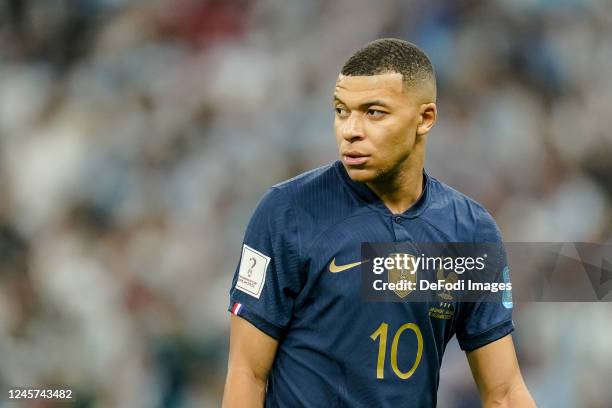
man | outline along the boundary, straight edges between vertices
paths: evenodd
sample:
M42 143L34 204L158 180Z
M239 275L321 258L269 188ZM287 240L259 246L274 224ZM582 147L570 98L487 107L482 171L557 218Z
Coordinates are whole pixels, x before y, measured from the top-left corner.
M272 187L260 202L247 228L240 262L230 292L231 327L229 365L223 407L395 407L435 407L439 371L445 346L455 333L465 352L485 407L535 407L520 373L511 337L513 326L509 302L452 303L452 319L429 313L432 305L425 302L366 302L361 297L360 254L361 242L502 242L493 218L478 204L423 172L426 138L437 118L434 68L424 53L411 43L395 39L381 39L366 45L347 61L337 79L334 98L335 130L341 160Z

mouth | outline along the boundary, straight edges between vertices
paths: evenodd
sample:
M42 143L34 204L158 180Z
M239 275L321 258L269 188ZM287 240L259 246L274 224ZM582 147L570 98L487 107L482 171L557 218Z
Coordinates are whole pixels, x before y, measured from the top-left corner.
M354 151L350 151L348 152L344 152L342 155L343 162L348 166L358 166L366 163L369 158L369 155Z

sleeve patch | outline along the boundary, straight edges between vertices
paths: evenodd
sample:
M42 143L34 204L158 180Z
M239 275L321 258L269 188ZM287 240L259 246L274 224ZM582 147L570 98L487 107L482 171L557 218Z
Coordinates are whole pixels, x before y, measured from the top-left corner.
M504 307L504 308L509 309L513 308L513 303L512 294L511 290L507 289L503 291L502 303ZM503 275L504 283L508 284L509 282L510 284L509 268L510 267L506 266L503 271Z
M243 308L243 305L240 303L234 303L233 307L232 305L231 313L238 316L240 312Z
M238 278L236 284L236 289L237 289L259 299L265 282L266 271L271 258L257 251L245 244L243 248Z

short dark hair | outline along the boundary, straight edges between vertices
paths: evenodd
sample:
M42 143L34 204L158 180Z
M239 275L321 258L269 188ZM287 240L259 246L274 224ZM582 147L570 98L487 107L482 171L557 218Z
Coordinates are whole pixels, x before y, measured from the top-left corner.
M403 40L392 38L383 38L370 42L353 54L346 62L341 70L341 75L354 76L361 76L374 75L392 72L396 72L402 74L405 86L411 86L420 81L432 81L435 91L435 73L432 65L425 53L414 44Z

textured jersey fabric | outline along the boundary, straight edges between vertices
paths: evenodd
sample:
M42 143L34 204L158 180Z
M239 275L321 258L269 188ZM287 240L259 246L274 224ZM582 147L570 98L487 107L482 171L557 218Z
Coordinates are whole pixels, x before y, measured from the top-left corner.
M443 353L449 340L456 334L462 350L473 350L509 334L513 329L511 308L499 302L450 303L447 319L432 316L429 309L440 305L424 302L367 302L362 299L359 266L336 274L330 272L329 264L345 265L360 261L361 242L486 242L501 243L500 233L493 219L481 205L425 173L423 193L417 202L403 214L393 214L365 184L351 180L341 162L335 162L274 186L262 198L246 230L244 244L259 261L266 262L257 296L238 288L240 264L236 271L230 292L230 309L280 342L269 378L266 399L266 407L434 407ZM500 268L505 267L505 254L501 254Z

